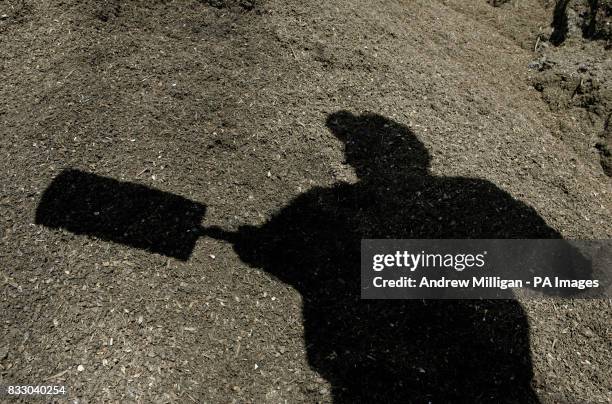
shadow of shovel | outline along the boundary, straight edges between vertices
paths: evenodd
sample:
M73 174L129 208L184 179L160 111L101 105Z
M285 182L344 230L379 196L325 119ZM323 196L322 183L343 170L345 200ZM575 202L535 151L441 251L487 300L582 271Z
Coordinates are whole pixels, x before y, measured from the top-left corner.
M67 169L60 173L51 183L43 194L36 212L35 223L51 228L64 229L76 234L93 236L100 239L130 246L185 261L189 260L199 236L207 236L237 245L254 244L259 242L257 235L249 237L249 232L233 232L215 226L207 227L200 226L206 214L206 206L174 194L73 169ZM595 291L597 296L605 295L610 285L609 267L612 248L609 241L586 240L582 241L549 240L479 240L481 246L486 242L491 243L489 250L498 252L497 275L510 279L520 277L518 271L532 278L536 276L557 276L567 279L592 279L595 266L603 286ZM573 297L582 292L573 288L548 288L540 292L550 296ZM524 296L532 296L538 293L526 291ZM577 247L587 248L586 254ZM594 265L591 256L598 257Z
M191 255L197 240L204 230L200 226L206 212L206 206L180 196L132 183L120 181L73 169L67 169L60 173L52 182L43 194L36 212L35 223L51 228L61 228L80 235L88 235L186 261Z

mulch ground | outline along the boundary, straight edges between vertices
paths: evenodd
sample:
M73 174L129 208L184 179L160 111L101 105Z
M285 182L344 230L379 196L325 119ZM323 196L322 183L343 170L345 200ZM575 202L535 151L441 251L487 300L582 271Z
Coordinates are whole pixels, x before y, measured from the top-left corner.
M601 162L601 134L606 124L609 65L604 41L570 42L558 48L546 41L553 8L535 0L492 6L484 1L353 2L254 1L9 1L0 2L0 311L0 384L63 384L78 402L407 402L530 402L609 402L610 378L610 300L553 300L474 302L361 302L357 295L359 239L367 237L532 237L611 238L612 186ZM540 69L544 55L557 61L552 69ZM579 94L568 84L569 78L583 84Z

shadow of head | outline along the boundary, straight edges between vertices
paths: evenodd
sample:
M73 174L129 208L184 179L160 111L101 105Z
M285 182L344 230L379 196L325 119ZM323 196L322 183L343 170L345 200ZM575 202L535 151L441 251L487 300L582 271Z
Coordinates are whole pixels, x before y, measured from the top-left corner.
M123 244L183 260L189 259L199 236L199 227L207 209L204 205L173 194L157 190L141 185L111 179L69 168L56 177L44 192L37 208L35 222L50 228L62 228L76 234L89 235L105 240Z
M383 222L384 236L396 238L459 239L472 238L495 239L525 239L515 245L519 250L504 252L508 260L500 269L509 280L527 273L517 273L518 268L532 272L533 276L574 279L591 279L593 275L590 260L567 241L548 242L528 239L562 238L559 233L547 225L534 209L514 198L491 182L476 178L432 176L429 171L431 157L425 146L407 126L377 114L365 113L357 115L342 109L327 116L326 125L335 136L344 143L346 160L355 170L362 183L360 189L377 194L376 202L357 203L361 205L369 204L387 207L383 216L375 209L365 222L372 224ZM569 296L577 290L548 288L542 291L547 295ZM378 192L380 183L399 192ZM386 221L386 216L398 218L390 223ZM363 192L364 198L368 198L370 193ZM525 261L519 264L519 257Z
M347 111L338 111L328 116L326 124L333 134L345 144L346 163L354 167L358 177L362 179L375 179L379 180L387 176L399 174L417 176L427 175L431 158L423 143L416 137L408 127L377 114L369 113L355 115Z

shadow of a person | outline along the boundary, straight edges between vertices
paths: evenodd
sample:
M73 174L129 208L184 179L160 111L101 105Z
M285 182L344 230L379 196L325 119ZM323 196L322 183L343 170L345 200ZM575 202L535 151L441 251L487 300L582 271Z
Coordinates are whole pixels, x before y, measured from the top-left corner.
M429 173L429 153L408 127L375 114L356 115L342 111L329 115L326 126L345 143L346 162L354 167L359 180L356 184L340 183L328 188L315 188L299 196L260 227L243 226L231 240L237 253L245 263L264 270L297 289L303 297L303 318L307 355L310 366L330 382L335 402L538 402L531 386L532 373L526 315L518 302L505 300L404 301L360 300L360 240L371 238L560 238L559 234L548 226L534 210L485 180L459 177L436 177Z

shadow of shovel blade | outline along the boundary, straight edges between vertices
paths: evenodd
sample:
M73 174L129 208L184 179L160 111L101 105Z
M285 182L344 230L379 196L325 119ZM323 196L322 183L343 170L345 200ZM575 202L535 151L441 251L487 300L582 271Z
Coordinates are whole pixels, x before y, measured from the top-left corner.
M73 169L68 169L59 174L43 193L36 212L35 223L51 228L61 228L76 234L93 236L100 239L126 245L186 261L191 255L199 235L198 229L204 217L206 209L204 205L170 193L157 190L138 184L120 181Z

